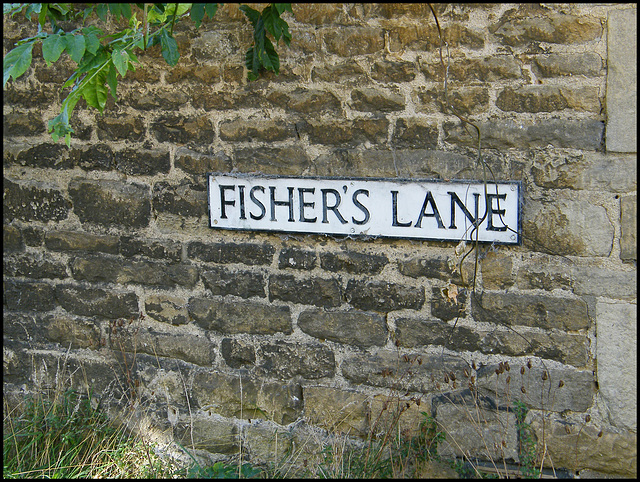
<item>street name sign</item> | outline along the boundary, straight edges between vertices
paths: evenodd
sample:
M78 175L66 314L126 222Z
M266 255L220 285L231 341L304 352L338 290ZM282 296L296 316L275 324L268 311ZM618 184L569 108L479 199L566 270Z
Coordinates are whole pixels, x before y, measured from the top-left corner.
M489 182L485 185L480 181L458 180L454 181L403 179L291 177L238 174L221 174L209 173L208 178L208 198L210 227L218 229L333 235L339 236L401 238L424 240L457 241L476 241L500 244L520 244L521 200L521 183L517 181Z

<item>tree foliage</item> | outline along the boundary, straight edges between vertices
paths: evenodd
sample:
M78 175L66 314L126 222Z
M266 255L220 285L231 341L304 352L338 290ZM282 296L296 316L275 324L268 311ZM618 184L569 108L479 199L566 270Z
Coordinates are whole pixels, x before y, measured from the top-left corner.
M48 66L60 60L65 52L76 65L74 72L60 89L72 88L62 102L60 114L48 122L48 130L55 141L63 137L68 147L73 130L69 121L74 108L80 99L103 113L109 93L117 101L117 82L140 63L135 53L159 44L163 59L172 67L178 63L180 55L174 33L175 24L189 18L198 29L206 17L212 18L223 4L211 3L126 4L110 3L95 4L43 3L39 4L3 4L3 16L12 16L22 13L31 21L36 21L38 29L35 36L21 39L3 59L3 88L11 79L16 80L28 70L32 62L33 47L38 43L42 43L42 56ZM292 39L287 22L280 16L287 11L292 12L290 4L269 4L260 12L244 4L239 7L253 27L253 42L246 52L245 59L249 80L256 80L262 71L269 70L279 74L279 57L271 38L277 43L282 38L287 47Z

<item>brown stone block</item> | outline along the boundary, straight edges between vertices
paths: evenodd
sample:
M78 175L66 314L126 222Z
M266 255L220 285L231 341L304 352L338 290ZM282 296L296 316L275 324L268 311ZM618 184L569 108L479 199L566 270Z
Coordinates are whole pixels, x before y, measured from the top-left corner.
M282 341L262 344L256 350L261 363L258 364L258 371L263 374L281 380L285 380L297 377L308 379L332 378L335 374L336 365L334 353L328 346L317 343L290 343Z
M74 212L83 223L93 223L110 226L120 226L132 228L139 228L149 225L151 209L149 186L136 183L108 180L73 179L69 183L69 194L73 202Z
M6 222L16 218L28 221L59 221L67 218L71 209L71 203L63 196L62 192L50 185L36 181L19 181L15 182L5 177L3 183L3 216Z
M425 301L424 289L393 283L350 279L345 292L345 297L346 301L356 308L368 311L376 311L386 313L397 310L404 309L410 309L417 310L421 309Z
M385 317L376 313L356 311L330 311L311 310L302 312L298 319L298 325L303 332L321 340L328 340L349 345L354 345L363 348L377 345L382 346L386 344L387 338L387 329Z
M351 107L356 110L366 112L371 112L375 113L382 112L390 112L403 111L405 108L405 100L403 95L398 93L381 91L379 89L365 88L353 90L351 96Z
M292 325L289 307L283 306L267 305L248 301L241 303L201 298L191 298L188 303L188 310L191 317L203 328L229 334L245 333L254 334L274 334L279 332L290 334L292 330Z
M621 219L620 258L625 261L637 261L637 194L622 197L620 202L621 210Z
M304 414L311 424L318 426L332 432L339 432L354 436L366 437L368 433L369 410L367 400L367 395L358 392L318 386L303 387L303 393L305 404Z
M547 467L565 468L581 474L586 473L591 470L606 474L608 478L622 477L627 478L637 478L637 434L626 431L620 431L607 427L599 427L594 423L581 423L566 421L556 417L544 419L537 413L533 413L527 419L534 431L538 441L538 448L543 441L546 451L543 464Z
M507 11L499 21L489 27L489 31L498 37L506 44L512 46L520 46L527 45L533 42L545 42L557 44L569 44L584 43L601 38L603 31L602 21L593 17L582 17L566 14L549 12L543 8L533 7L525 6Z
M537 76L549 78L560 76L572 76L579 75L587 77L595 77L603 74L603 59L596 52L583 52L585 53L562 54L547 54L537 55L533 57L533 63Z
M342 303L341 296L341 288L336 279L327 279L316 277L309 279L298 279L291 275L272 275L269 279L269 300L272 301L275 299L303 304L309 304L322 307L337 307Z
M371 54L381 51L384 47L384 33L379 29L371 27L343 27L339 29L328 29L323 32L323 38L328 52L346 58L351 58L355 56Z
M544 294L533 294L516 292L485 291L480 295L472 297L473 317L480 321L512 326L520 325L548 329L557 329L565 331L574 331L588 328L590 324L586 304L581 298L573 297L556 297Z

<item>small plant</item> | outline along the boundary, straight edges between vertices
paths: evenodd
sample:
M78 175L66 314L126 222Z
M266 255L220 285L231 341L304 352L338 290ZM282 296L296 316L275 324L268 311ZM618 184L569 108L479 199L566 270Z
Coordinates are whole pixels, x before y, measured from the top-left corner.
M165 475L167 468L142 439L132 437L121 428L113 426L106 415L92 408L90 400L70 389L53 399L38 397L25 401L20 414L15 410L10 410L5 399L5 413L3 421L3 477L10 478L158 477Z
M188 470L187 474L187 478L227 479L248 478L257 478L264 472L260 469L255 467L248 463L245 463L240 465L232 463L226 463L219 461L208 467L203 467L197 464Z
M540 475L540 471L536 466L537 455L536 444L530 424L524 423L528 410L525 404L518 400L514 400L514 411L516 419L516 426L518 434L518 451L520 463L520 471L523 477L528 478L538 478Z

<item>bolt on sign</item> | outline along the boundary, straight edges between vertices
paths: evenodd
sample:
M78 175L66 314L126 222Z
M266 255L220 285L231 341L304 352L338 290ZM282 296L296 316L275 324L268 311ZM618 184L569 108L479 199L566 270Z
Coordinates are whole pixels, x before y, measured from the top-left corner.
M520 181L489 182L486 186L480 181L404 180L265 176L240 174L236 175L209 173L208 178L208 194L210 226L214 228L248 231L264 231L360 237L376 237L450 241L476 241L500 244L520 244L521 186Z

